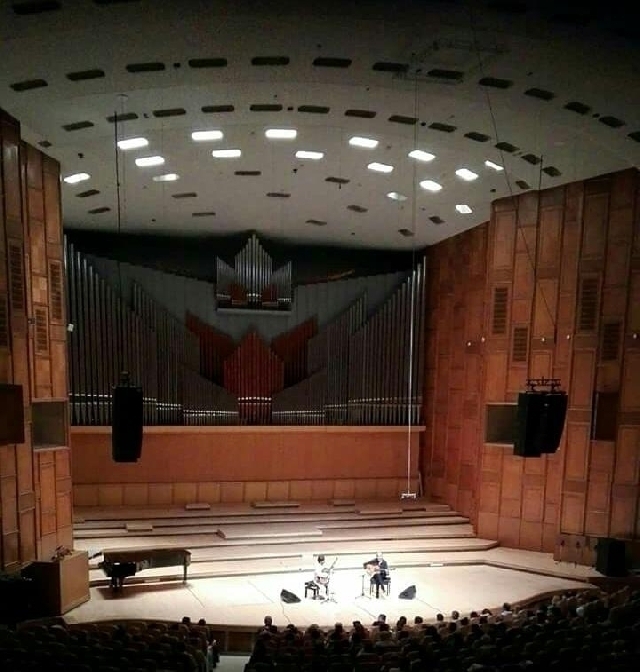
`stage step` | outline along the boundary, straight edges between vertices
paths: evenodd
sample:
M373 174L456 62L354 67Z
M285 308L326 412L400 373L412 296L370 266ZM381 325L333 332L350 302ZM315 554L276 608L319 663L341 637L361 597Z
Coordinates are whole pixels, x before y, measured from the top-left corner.
M281 501L272 501L266 500L264 501L255 501L251 503L251 506L256 509L282 509L297 508L301 506L299 502L285 500Z
M298 537L319 537L324 534L320 529L311 527L307 525L303 526L288 524L279 524L262 525L254 524L252 525L229 525L219 528L216 533L220 538L229 540L238 539L250 539L254 540L283 538L290 539Z

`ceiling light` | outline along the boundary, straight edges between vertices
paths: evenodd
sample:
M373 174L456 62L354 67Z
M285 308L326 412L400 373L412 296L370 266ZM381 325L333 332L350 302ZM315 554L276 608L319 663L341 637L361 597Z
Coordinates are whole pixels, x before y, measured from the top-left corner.
M124 150L129 150L136 149L148 146L149 143L147 139L142 137L128 138L130 139L121 140L117 142L119 149Z
M459 204L455 206L457 212L463 214L468 214L472 213L472 208L465 204Z
M295 139L297 136L297 131L294 129L281 129L274 128L265 130L265 136L270 139Z
M219 130L208 130L206 131L196 131L192 132L191 136L193 141L199 142L204 141L219 140L223 138L224 134Z
M386 194L387 197L393 200L400 201L405 201L407 200L407 196L395 191L393 191Z
M215 158L237 158L241 156L241 149L222 149L220 150L213 150L211 155Z
M75 184L90 179L90 174L82 172L84 173L76 173L68 176L64 178L64 181L69 184Z
M353 146L362 148L373 149L377 147L379 143L375 139L357 136L352 136L349 141L349 144Z
M386 173L390 173L393 171L394 167L390 165L377 162L373 162L368 164L367 168L375 172Z
M444 187L438 183L434 181L430 180L424 180L419 183L421 188L432 192L436 192L440 191Z
M486 160L484 164L486 166L498 172L504 170L504 167L489 160Z
M160 156L152 156L148 157L141 157L136 159L135 162L138 167L147 167L161 165L165 162L164 158Z
M296 158L303 159L319 160L323 158L324 154L323 152L315 151L300 150L296 152Z
M463 168L456 170L456 175L465 181L472 181L478 178L478 174L477 174L470 170L466 168Z
M151 177L154 182L170 182L175 181L179 179L179 175L175 173L169 173L165 174Z
M426 162L432 161L436 156L426 151L415 149L408 153L408 156L415 159L419 161Z

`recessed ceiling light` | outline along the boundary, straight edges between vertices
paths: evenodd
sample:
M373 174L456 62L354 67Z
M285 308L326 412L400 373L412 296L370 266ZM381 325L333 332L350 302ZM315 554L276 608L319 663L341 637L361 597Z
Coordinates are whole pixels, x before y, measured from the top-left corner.
M472 181L478 178L478 174L477 174L470 170L466 168L463 168L456 170L456 175L465 181Z
M175 181L179 179L179 175L175 173L169 173L165 174L152 177L152 180L158 182L170 182Z
M215 158L237 158L241 156L241 149L221 149L219 150L213 150L211 155Z
M379 143L375 139L358 136L354 136L349 139L349 144L353 146L362 148L373 149L377 147Z
M419 161L426 162L432 161L436 156L426 151L415 149L408 153L408 156L415 159Z
M81 172L83 173L76 173L63 178L66 183L71 184L75 184L80 182L85 181L90 179L90 175L87 173Z
M324 153L318 151L300 150L296 152L296 157L300 159L304 159L319 160L324 157Z
M265 136L270 139L295 139L297 136L297 131L294 129L283 129L274 128L265 130Z
M196 131L192 132L191 136L193 141L199 142L206 141L219 140L223 138L224 136L223 132L219 130L208 130L204 131Z
M489 160L486 160L484 165L498 172L504 170L504 167Z
M377 162L373 162L368 164L367 168L375 172L386 173L391 173L394 169L394 167L390 165Z
M165 160L162 156L151 156L149 157L141 157L136 159L135 162L138 167L147 167L160 165L164 164Z
M407 200L407 196L395 191L393 191L386 194L388 198L398 201L405 201Z
M424 180L419 183L421 188L429 191L436 192L440 191L444 187L438 183L434 181L430 180Z
M468 214L472 213L472 208L465 204L459 204L455 206L457 212L463 214Z
M122 150L129 150L136 149L148 146L149 143L147 139L142 137L135 137L118 141L117 146Z

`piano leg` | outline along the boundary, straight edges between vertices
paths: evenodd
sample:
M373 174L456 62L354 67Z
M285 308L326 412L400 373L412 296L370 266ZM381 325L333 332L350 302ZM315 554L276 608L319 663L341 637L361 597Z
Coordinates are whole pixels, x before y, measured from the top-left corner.
M183 561L183 583L187 584L187 562L186 557Z

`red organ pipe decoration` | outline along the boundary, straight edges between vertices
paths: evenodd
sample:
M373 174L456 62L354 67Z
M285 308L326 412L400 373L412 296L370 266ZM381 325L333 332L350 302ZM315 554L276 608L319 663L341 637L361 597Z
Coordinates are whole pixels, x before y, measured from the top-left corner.
M237 397L241 424L256 425L271 424L271 409L273 395L284 389L284 364L255 332L250 332L242 341L233 354L224 361L224 388Z
M284 362L284 378L285 388L294 385L307 377L307 345L309 340L317 334L317 322L315 317L305 321L292 329L274 338L271 343L271 349Z
M199 338L200 358L200 373L206 378L219 385L224 383L224 373L223 368L224 360L232 354L237 347L232 337L218 330L201 320L196 316L187 311L185 322L188 329Z

